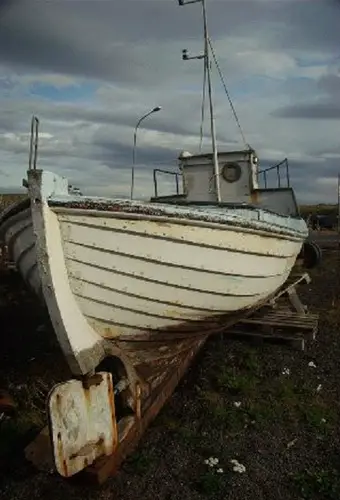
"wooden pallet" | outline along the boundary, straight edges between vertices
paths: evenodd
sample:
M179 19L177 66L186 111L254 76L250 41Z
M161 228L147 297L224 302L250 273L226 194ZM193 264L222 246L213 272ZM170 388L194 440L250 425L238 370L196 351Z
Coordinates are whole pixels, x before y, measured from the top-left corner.
M309 314L303 315L289 311L285 308L280 308L274 311L259 314L255 317L251 317L240 322L227 333L234 337L257 340L265 340L288 343L299 350L305 350L305 341L310 341L315 339L318 327L318 314Z
M310 278L308 273L297 275L292 275L274 297L263 307L248 317L241 320L231 329L227 333L234 338L244 339L258 341L267 341L288 343L293 347L301 350L305 350L305 342L315 340L318 328L318 314L313 314L309 312L307 307L302 304L297 293L297 287L304 283L310 283Z

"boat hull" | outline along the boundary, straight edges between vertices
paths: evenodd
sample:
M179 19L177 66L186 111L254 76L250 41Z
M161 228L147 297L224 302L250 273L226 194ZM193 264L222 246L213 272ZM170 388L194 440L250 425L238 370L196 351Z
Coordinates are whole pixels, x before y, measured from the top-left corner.
M138 363L169 353L169 342L183 339L170 347L173 351L187 349L185 341L221 330L221 325L233 323L239 316L260 307L286 281L307 235L307 229L303 221L241 206L226 208L185 208L147 203L69 196L67 180L48 172L30 170L28 180L30 199L7 210L0 219L0 231L12 258L26 282L45 302L62 348L70 359L75 359L84 351L86 360L82 367L75 364L74 371L84 373L95 368L107 351L108 341L120 351L119 342L153 341L158 345L153 355L151 344L145 349L129 350Z
M205 322L243 310L252 309L276 291L286 280L301 248L302 241L287 240L253 232L241 233L238 227L230 227L222 232L219 228L187 226L163 220L155 221L146 218L135 220L114 217L110 212L91 211L87 214L76 209L47 207L55 215L60 231L62 249L70 288L84 317L98 333L105 338L132 337L152 331L182 331L186 323L188 331L192 331L198 322ZM42 296L31 210L27 208L6 221L5 240L12 258L26 282L38 295Z
M35 243L35 237L33 229L32 215L29 203L18 203L23 206L21 210L13 210L13 215L10 214L0 226L2 244L7 247L7 254L10 261L14 262L17 268L25 282L39 297L43 299L41 285L41 281L39 273Z
M209 210L189 209L131 202L69 196L65 180L48 172L29 171L30 200L11 208L1 217L0 230L12 258L26 282L46 304L60 343L74 373L86 373L94 369L108 353L121 356L122 351L137 366L164 359L175 359L178 354L189 349L193 342L232 324L242 316L261 306L286 280L302 247L306 231L301 221L247 208Z

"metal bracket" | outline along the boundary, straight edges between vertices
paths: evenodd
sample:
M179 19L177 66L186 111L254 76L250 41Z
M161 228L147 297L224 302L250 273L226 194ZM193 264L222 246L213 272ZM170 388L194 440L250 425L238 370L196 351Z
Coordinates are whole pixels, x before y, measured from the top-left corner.
M54 460L57 471L64 477L72 476L91 464L99 457L105 455L111 455L115 450L118 444L118 432L115 412L114 393L112 375L107 372L98 372L87 381L74 379L55 385L50 394L48 402L49 424Z

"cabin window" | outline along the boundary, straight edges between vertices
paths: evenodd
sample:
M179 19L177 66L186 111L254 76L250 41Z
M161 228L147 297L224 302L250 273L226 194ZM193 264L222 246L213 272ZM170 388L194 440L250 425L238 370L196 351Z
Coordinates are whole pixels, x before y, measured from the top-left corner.
M221 173L224 180L230 183L233 183L238 181L241 177L242 173L240 165L237 163L227 163L223 165Z

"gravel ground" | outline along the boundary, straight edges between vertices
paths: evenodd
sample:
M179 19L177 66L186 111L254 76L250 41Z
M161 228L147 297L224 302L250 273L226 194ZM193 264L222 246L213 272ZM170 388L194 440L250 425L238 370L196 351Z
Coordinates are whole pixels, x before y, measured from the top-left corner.
M337 337L340 323L340 269L337 253L326 254L322 267L312 272L312 283L301 288L303 298L313 312L320 312L320 327L317 339L302 353L285 346L264 344L256 346L220 338L210 340L167 405L147 432L135 454L125 462L118 476L97 488L63 480L55 473L38 472L24 460L19 450L28 438L27 431L36 432L45 422L44 399L49 388L54 382L68 378L68 369L54 340L47 318L22 287L20 280L7 274L0 277L0 320L2 335L0 357L0 387L9 391L18 403L17 417L0 423L0 463L6 447L12 450L6 460L2 459L2 476L0 480L0 499L16 500L30 498L56 500L67 498L87 500L178 499L198 500L208 498L228 500L267 499L340 499L340 436L338 424L340 387L340 344ZM210 458L219 459L214 466L204 462Z

